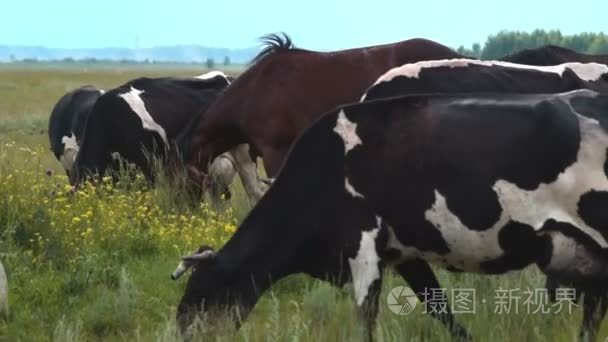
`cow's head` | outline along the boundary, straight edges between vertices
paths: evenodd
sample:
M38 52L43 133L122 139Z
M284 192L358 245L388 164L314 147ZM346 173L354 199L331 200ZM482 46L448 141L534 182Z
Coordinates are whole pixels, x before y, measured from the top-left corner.
M176 317L179 328L182 334L187 335L190 327L198 315L222 313L227 309L237 309L243 319L254 305L259 295L252 283L252 279L241 279L221 265L218 255L211 247L201 246L198 251L189 256L183 257L175 272L171 275L172 279L176 279L185 272L188 268L192 268L192 272L183 295L177 309Z

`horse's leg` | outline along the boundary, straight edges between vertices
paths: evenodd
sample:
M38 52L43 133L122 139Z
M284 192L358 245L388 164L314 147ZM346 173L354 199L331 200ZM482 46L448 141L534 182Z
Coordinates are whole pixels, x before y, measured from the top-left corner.
M287 148L276 146L278 147L268 148L263 151L263 158L264 166L266 171L267 177L271 178L275 178L287 154Z
M439 289L440 285L428 263L420 259L412 259L404 262L395 266L399 274L406 280L421 302L425 302L426 298L425 295L431 288ZM434 310L430 311L430 315L445 325L449 330L452 335L460 340L466 341L470 341L471 338L466 329L456 322L453 315L446 298L442 296L438 301L441 307L445 306L447 310Z

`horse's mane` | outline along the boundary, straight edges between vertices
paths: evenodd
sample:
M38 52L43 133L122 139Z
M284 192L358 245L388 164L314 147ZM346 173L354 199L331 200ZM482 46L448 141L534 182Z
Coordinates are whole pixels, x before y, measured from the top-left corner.
M288 50L294 50L295 47L290 37L284 32L274 33L265 35L259 38L259 41L263 44L263 48L253 59L250 64L252 65L257 63L266 57L276 52Z

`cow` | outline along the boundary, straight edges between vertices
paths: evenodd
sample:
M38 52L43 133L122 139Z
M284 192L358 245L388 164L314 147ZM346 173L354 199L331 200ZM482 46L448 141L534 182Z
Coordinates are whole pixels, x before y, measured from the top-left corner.
M551 66L532 66L499 61L484 61L465 59L453 59L451 60L427 61L404 65L390 70L380 77L368 91L363 95L362 100L425 92L483 92L526 93L553 93L585 88L608 93L608 66L604 64L593 63L567 63ZM559 285L556 279L548 277L545 285L552 301L556 301L556 289Z
M49 121L48 132L51 150L66 172L68 176L79 148L79 142L81 141L86 121L93 106L98 98L102 95L104 91L88 84L68 92L61 97L52 110Z
M8 298L8 284L6 274L2 262L0 262L0 318L8 316L9 311Z
M543 66L548 66L561 64L569 62L575 62L588 63L593 62L608 65L608 55L596 55L584 54L562 47L551 45L546 45L537 48L525 49L503 57L500 59L503 61L524 64Z
M281 278L297 273L305 273L340 286L352 279L356 304L365 322L368 340L372 339L384 267L391 265L408 283L422 302L427 289L441 288L428 263L452 270L485 274L500 274L536 264L545 273L576 286L576 290L584 293L581 337L594 338L608 305L608 217L603 209L608 203L607 151L608 147L608 97L587 89L558 94L426 94L395 96L342 106L322 116L299 137L270 188L219 251L202 246L200 252L183 258L183 262L193 268L177 310L178 325L185 336L197 314L227 307L236 309L244 319L262 294ZM448 310L431 314L446 326L454 337L470 339L469 335Z
M155 172L154 158L160 159L163 165L168 165L171 174L175 171L180 161L181 153L188 149L191 130L204 115L206 109L234 79L217 70L197 77L178 78L174 77L150 78L138 78L107 92L98 98L88 118L80 149L75 160L70 177L71 184L77 185L88 175L96 173L103 175L108 169L115 170L120 166L113 157L118 156L140 168L149 182L154 182ZM247 146L237 146L232 150L232 155L226 154L215 159L211 169L215 172L210 183L212 193L230 198L229 185L235 174L235 170L242 172L255 170L255 162L249 156ZM240 174L251 199L256 201L265 190L255 175Z

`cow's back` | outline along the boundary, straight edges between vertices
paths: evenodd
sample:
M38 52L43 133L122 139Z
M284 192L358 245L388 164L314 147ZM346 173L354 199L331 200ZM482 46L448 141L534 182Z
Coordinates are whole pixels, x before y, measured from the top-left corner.
M483 92L524 93L558 93L581 89L589 89L602 92L608 91L608 66L595 63L582 64L578 63L568 63L555 66L536 66L501 62L497 61L481 61L465 59L452 59L446 60L431 61L408 64L389 70L377 80L375 84L367 90L363 99L367 100L400 95L430 93L460 93Z
M537 48L525 49L501 58L501 60L515 63L532 65L545 66L556 65L569 62L576 62L587 63L594 62L608 65L608 55L596 55L584 54L562 47L550 45L546 45Z
M134 88L142 91L140 96L153 120L164 128L167 134L168 139L171 140L176 137L192 118L203 113L210 104L216 99L227 84L218 82L211 84L207 80L203 80L194 78L180 78L169 77L154 79L142 78L134 80L120 87L119 93L125 93Z

